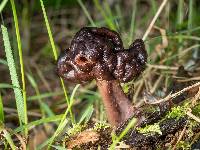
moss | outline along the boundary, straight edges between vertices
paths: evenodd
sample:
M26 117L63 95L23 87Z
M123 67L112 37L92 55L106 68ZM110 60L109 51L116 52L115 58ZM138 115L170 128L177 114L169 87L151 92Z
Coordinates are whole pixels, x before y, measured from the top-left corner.
M138 130L139 132L144 134L153 133L157 133L161 135L162 135L162 133L160 129L160 127L158 123L156 123L152 125L147 125L146 127L142 128L138 128Z
M173 107L171 111L168 113L166 117L169 118L175 118L179 119L181 117L185 115L185 109L184 109L180 106L176 106L178 107Z
M190 150L191 148L190 144L188 143L190 142L184 141L179 141L181 142L177 143L176 148L177 149Z
M72 136L82 131L85 127L85 125L75 124L74 124L72 128L70 128L67 132L68 136Z
M192 110L192 113L197 116L200 117L200 104L196 105Z
M192 138L196 133L195 131L194 133L195 129L198 129L199 127L199 123L196 121L191 119L189 121L188 119L188 124L187 128L188 126L187 130L187 134L188 138Z
M92 128L96 131L100 131L102 129L106 129L111 127L109 126L103 122L99 122L101 123L95 123L94 127Z
M189 107L190 109L190 104L191 106L190 102L187 101L187 102L181 105L182 106L173 107L170 112L165 116L168 118L174 118L179 119L184 116L185 116L188 109Z

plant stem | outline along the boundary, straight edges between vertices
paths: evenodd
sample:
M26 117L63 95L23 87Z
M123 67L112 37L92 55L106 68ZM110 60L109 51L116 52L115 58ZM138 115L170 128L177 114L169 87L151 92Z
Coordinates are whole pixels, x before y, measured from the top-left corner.
M105 106L106 112L107 110L108 119L111 124L115 126L117 126L128 119L133 115L134 110L132 106L131 102L127 97L123 91L120 85L117 80L110 80L112 81L101 80L103 81L97 80L97 85L102 96L103 102Z

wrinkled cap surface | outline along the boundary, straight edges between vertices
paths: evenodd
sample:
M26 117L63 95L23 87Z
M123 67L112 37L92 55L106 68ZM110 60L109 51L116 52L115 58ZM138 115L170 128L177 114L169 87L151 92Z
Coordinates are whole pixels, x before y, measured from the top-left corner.
M124 49L122 41L118 33L103 27L102 28L90 27L85 27L81 29L81 30L77 32L73 39L69 48L61 54L58 60L57 67L58 74L65 79L74 82L79 82L79 83L87 81L94 79L101 80L118 80L121 82L128 82L132 80L141 73L144 69L147 59L147 54L144 43L141 39L138 39L133 42L128 49Z

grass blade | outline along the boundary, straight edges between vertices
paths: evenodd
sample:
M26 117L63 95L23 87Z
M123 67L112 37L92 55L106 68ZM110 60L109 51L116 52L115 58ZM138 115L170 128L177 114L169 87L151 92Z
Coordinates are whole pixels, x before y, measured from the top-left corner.
M53 54L56 61L58 57L56 48L53 38L50 26L46 12L44 5L43 0L40 0L41 5L42 9L45 22L47 30L49 37L50 42L53 52Z
M193 8L194 10L194 0L190 0L189 3L189 8L188 21L188 29L192 29L193 25L193 21L194 17L193 15L194 11Z
M109 27L110 29L111 27L111 29L116 31L117 29L116 25L113 23L113 18L110 18L104 10L99 1L100 0L93 0L94 3L96 8L97 8L105 20L107 24Z
M68 115L69 110L71 110L71 107L73 103L75 94L77 90L80 85L79 83L78 86L77 84L75 88L74 88L70 98L70 106L69 104L67 109L68 110L66 110L64 115L57 129L54 133L53 136L52 136L48 146L48 150L49 149L57 135L59 135L62 131L66 125L68 121L66 118L67 118L67 113Z
M26 125L19 127L15 129L15 132L21 132L21 131L25 129L23 128L27 128L30 129L34 127L32 126L37 126L41 124L52 122L56 122L61 120L63 118L63 114L59 115L57 115L45 118L44 118L31 122Z
M2 122L3 124L4 120L4 113L3 106L3 102L1 94L1 91L0 93L0 122Z
M12 150L16 150L17 148L14 144L14 143L9 132L6 132L8 131L4 129L3 131L3 135L9 144Z
M111 150L115 149L116 144L119 142L120 142L120 141L128 132L132 127L136 124L137 120L138 119L134 118L133 119L132 118L126 127L118 137L115 137L115 140L114 140L112 145L110 146L109 150Z
M27 74L27 77L30 83L34 89L36 94L38 98L39 106L40 104L41 113L45 118L45 111L47 115L48 113L48 116L54 116L54 114L51 110L48 105L46 105L43 101L42 103L42 99L40 95L41 95L39 89L35 80L30 74Z
M148 36L148 35L153 27L153 26L158 18L163 9L168 1L169 0L163 0L163 1L157 11L150 24L143 36L142 40L145 41Z
M25 115L23 111L21 110L24 110L24 103L22 94L18 78L16 69L13 56L8 35L7 29L6 27L2 25L1 27L2 29L3 39L5 48L6 56L7 60L10 73L12 84L15 87L19 87L17 88L12 89L14 90L16 102L19 119L19 121L21 124L26 122L24 122L25 120Z
M43 99L52 97L57 96L63 95L63 94L62 90L61 92L49 92L40 94L40 96L36 95L38 94L28 97L27 101L28 100L29 101L33 101L38 99L39 98Z
M3 0L0 5L0 13L1 13L8 1L9 0Z
M0 63L6 66L7 66L7 61L2 59L0 59Z
M56 61L58 57L56 48L53 38L50 26L47 15L45 9L43 2L43 0L40 0L40 2L42 9L45 22L46 26L50 41L52 47L53 53L55 59ZM64 83L64 82L60 77L61 84L63 89L67 104L69 106L70 103L67 93ZM72 122L74 122L74 119L71 108L69 111L70 111L70 114Z
M22 122L26 124L28 123L27 109L27 105L26 100L27 102L26 91L25 77L24 68L23 58L22 51L22 45L20 35L18 21L14 0L10 0L13 14L15 26L16 35L17 39L18 50L20 62L21 75L22 85L23 102L23 109L19 110L24 113ZM27 136L28 132L25 128L25 133Z
M51 146L57 150L66 150L66 148L59 146L55 146L53 145Z
M153 13L155 14L157 9L157 5L156 0L151 0L151 4Z
M130 28L130 34L129 45L131 45L133 41L135 28L136 25L135 20L136 16L137 4L137 0L134 0L132 8L133 8L132 13L131 23Z
M183 23L184 15L184 10L183 12L184 8L184 0L180 0L178 1L178 5L177 18L177 25L181 25Z
M13 85L5 83L0 83L0 89L1 89L14 88L12 89L17 88L21 90L20 88L16 87L13 86Z
M79 4L83 10L83 11L88 19L92 26L95 27L96 26L92 18L91 17L91 16L82 2L82 0L77 0Z
M82 114L81 118L79 120L78 124L81 124L85 119L85 123L87 123L90 119L94 110L93 105L90 104L85 110Z

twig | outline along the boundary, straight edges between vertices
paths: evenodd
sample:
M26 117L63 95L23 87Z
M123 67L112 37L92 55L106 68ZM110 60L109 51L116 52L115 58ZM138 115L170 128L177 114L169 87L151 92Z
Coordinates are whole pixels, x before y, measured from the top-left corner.
M192 106L194 107L196 104L197 100L199 100L200 98L200 86L197 93L193 98L192 101Z
M166 4L168 0L163 0L163 1L155 15L150 24L143 37L142 40L146 40L146 39L152 28L160 14Z
M144 75L143 75L142 79L137 82L138 84L137 89L136 87L136 83L134 84L135 86L134 88L136 88L133 98L133 103L136 103L137 101L137 99L139 95L140 91L141 91L144 84L144 82L148 75L150 75L153 71L151 67L148 67L145 71Z
M192 46L182 50L180 53L174 55L170 54L172 55L169 57L164 58L161 62L163 63L172 58L184 56L185 55L189 52L196 48L200 47L200 45L198 44L194 44L196 45L192 45Z
M22 135L20 135L16 133L14 133L15 135L19 140L21 145L21 149L24 150L26 150L26 144L24 140L21 136ZM20 148L19 147L19 149L20 149Z
M182 131L181 132L181 133L177 141L172 150L175 150L176 149L176 145L180 142L186 130L187 124L186 122L186 124Z
M178 70L178 67L174 67L163 65L157 65L147 64L148 67L159 69L164 70Z
M190 144L191 145L195 144L193 143L196 142L198 138L199 140L200 134L200 132L196 133L195 133L194 137Z
M191 109L189 109L186 114L191 118L200 123L200 118L199 118L193 114L191 113Z
M31 65L35 68L37 73L44 85L50 93L51 92L52 92L51 86L50 86L48 81L46 79L41 71L38 66L35 62L36 61L31 61L30 64L31 62L30 66Z
M7 113L17 113L17 110L12 108L4 107L4 111ZM27 114L30 116L37 117L41 117L43 116L39 113L31 111L30 110Z
M163 55L162 54L162 50L163 50L168 47L168 41L166 33L166 30L156 26L153 27L158 30L159 30L162 38L162 44L160 44L156 45L155 49L159 56Z
M200 76L196 76L198 77L194 77L186 79L179 79L176 81L181 82L185 82L197 80L200 80ZM177 78L179 77L175 77L173 78Z
M164 98L154 102L147 102L149 101L145 100L146 103L151 104L157 104L168 101L169 100L178 96L184 92L189 90L195 87L200 86L200 82L198 82L181 90L173 94L170 94L168 95Z
M160 84L163 78L163 75L160 75L158 79L156 80L154 85L150 91L150 93L154 93Z

